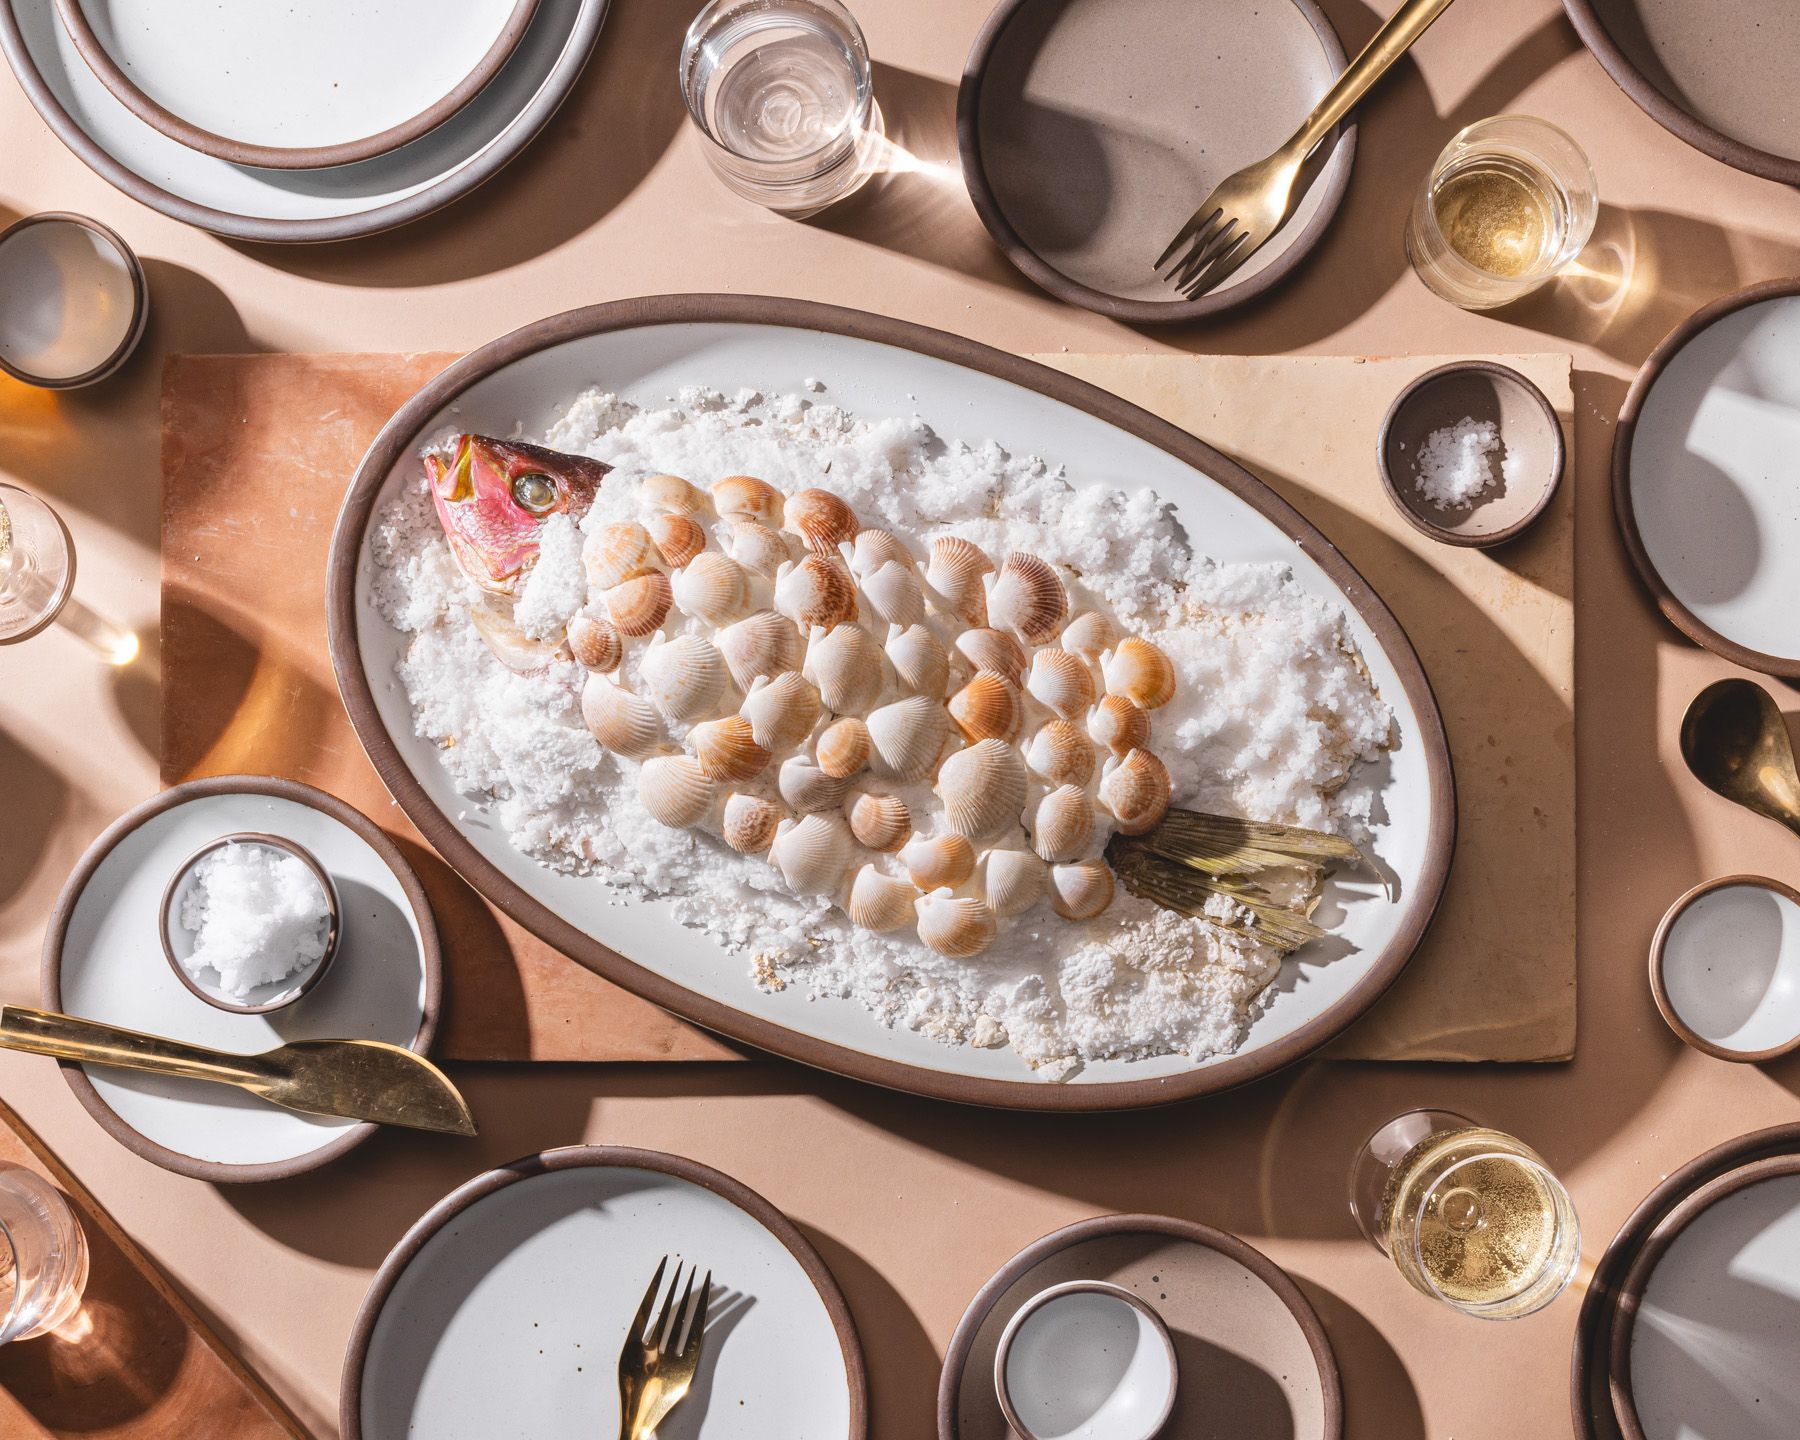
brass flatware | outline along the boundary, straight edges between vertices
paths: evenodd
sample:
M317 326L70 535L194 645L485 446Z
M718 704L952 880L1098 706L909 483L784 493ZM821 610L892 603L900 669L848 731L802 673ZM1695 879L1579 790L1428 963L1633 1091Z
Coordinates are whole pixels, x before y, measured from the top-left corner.
M690 1306L697 1267L688 1265L686 1287L682 1286L683 1265L679 1260L660 1308L657 1301L669 1256L665 1256L658 1264L621 1350L619 1365L621 1404L620 1440L653 1440L657 1427L690 1390L701 1357L711 1282L710 1270L701 1283L697 1302Z
M1314 107L1294 135L1279 150L1222 181L1196 210L1155 263L1158 272L1169 266L1164 280L1189 297L1216 287L1262 247L1290 216L1301 194L1299 182L1307 160L1333 129L1450 4L1452 0L1406 0Z
M467 1136L477 1134L469 1108L450 1080L430 1060L402 1047L374 1040L322 1039L294 1041L264 1053L243 1055L220 1051L66 1015L11 1005L0 1007L0 1048L234 1086L291 1110Z
M1759 684L1743 679L1724 679L1705 688L1690 703L1680 731L1680 748L1684 761L1697 779L1724 798L1800 833L1800 779L1784 718L1773 696Z

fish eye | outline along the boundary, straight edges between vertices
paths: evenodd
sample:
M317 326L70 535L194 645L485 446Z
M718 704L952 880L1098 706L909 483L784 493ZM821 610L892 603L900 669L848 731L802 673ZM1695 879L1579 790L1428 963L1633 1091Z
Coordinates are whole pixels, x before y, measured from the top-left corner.
M557 494L554 482L545 474L538 472L530 472L516 476L511 483L512 496L519 505L533 515L542 515L550 511L556 502Z

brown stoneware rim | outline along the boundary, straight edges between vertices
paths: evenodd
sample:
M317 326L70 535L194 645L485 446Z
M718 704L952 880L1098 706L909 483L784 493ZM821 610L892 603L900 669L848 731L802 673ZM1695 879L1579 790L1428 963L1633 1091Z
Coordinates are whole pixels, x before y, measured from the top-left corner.
M108 827L83 854L60 893L47 926L40 964L40 986L43 1008L62 1013L61 976L62 949L79 897L111 851L145 822L188 801L223 795L265 795L308 806L343 824L373 848L402 885L418 928L425 989L419 1027L409 1048L427 1056L439 1022L443 980L439 933L426 891L392 839L364 815L337 798L299 782L277 777L237 775L205 778L176 785L133 808ZM133 1152L170 1171L215 1184L280 1180L314 1170L350 1151L380 1128L372 1122L355 1124L318 1148L285 1160L245 1164L200 1159L162 1146L133 1128L102 1098L80 1062L61 1061L62 1074L77 1098L107 1134Z
M1235 1235L1195 1222L1168 1216L1138 1213L1099 1216L1071 1224L1034 1241L1002 1266L973 1297L952 1335L941 1370L937 1407L938 1440L960 1440L958 1413L963 1378L978 1332L1007 1290L1046 1260L1076 1245L1113 1235L1148 1234L1175 1239L1216 1251L1246 1268L1283 1302L1303 1332L1317 1368L1324 1423L1322 1440L1342 1440L1345 1415L1341 1376L1324 1324L1295 1281L1275 1262Z
M1415 529L1437 542L1464 548L1493 548L1519 537L1547 511L1561 486L1566 468L1566 445L1559 416L1541 388L1514 368L1491 361L1473 360L1448 363L1427 372L1408 384L1392 402L1382 422L1377 439L1377 463L1382 485L1392 505ZM1553 439L1553 470L1541 496L1528 513L1510 525L1489 533L1471 534L1436 525L1415 510L1403 496L1387 462L1387 446L1392 427L1407 402L1423 388L1446 377L1471 373L1489 374L1519 386L1542 413Z
M1611 1334L1623 1281L1647 1236L1687 1196L1706 1183L1738 1167L1772 1156L1800 1154L1800 1123L1788 1123L1735 1137L1700 1155L1664 1178L1623 1222L1596 1265L1580 1306L1571 1353L1570 1398L1576 1440L1614 1440L1618 1433L1609 1394Z
M1163 301L1129 299L1092 288L1060 272L1034 252L1005 215L987 179L979 141L981 88L996 44L1015 14L1037 0L1001 0L982 26L966 59L958 94L956 124L960 161L966 188L983 224L1011 264L1043 290L1069 303L1130 325L1174 324L1223 314L1255 300L1277 285L1311 253L1333 221L1348 189L1356 153L1357 129L1353 121L1341 124L1324 144L1334 147L1323 173L1313 181L1321 196L1320 207L1272 263L1238 284L1191 299ZM1280 0L1301 12L1319 38L1334 77L1341 76L1348 62L1342 43L1327 14L1312 0Z
M125 336L107 358L90 370L71 377L51 378L34 375L0 357L0 370L23 383L40 389L65 390L83 387L107 378L121 368L135 350L147 326L149 303L147 280L140 260L130 245L112 228L87 216L67 211L45 211L23 217L0 232L0 247L21 230L41 223L63 223L79 226L107 241L124 260L132 287L133 311ZM0 27L10 19L10 6L0 3Z
M573 90L591 57L612 0L582 0L558 55L535 93L484 149L419 191L368 210L349 214L288 219L239 215L178 196L121 162L93 139L63 105L35 65L10 0L0 2L0 50L39 117L74 155L114 188L164 215L225 238L277 244L325 243L380 234L422 218L473 192L506 166L542 132ZM579 57L564 70L565 58L573 52Z
M1715 891L1734 887L1762 889L1774 893L1800 907L1800 890L1770 877L1741 873L1713 879L1691 888L1671 905L1656 929L1649 952L1649 977L1653 999L1665 1023L1684 1044L1710 1056L1730 1062L1757 1063L1775 1059L1800 1049L1800 1017L1796 1017L1794 1036L1778 1045L1758 1051L1728 1049L1701 1036L1680 1017L1669 996L1664 974L1667 943L1676 923L1692 904Z
M1788 185L1800 185L1800 159L1774 154L1721 132L1677 104L1668 94L1643 75L1613 37L1593 0L1563 0L1565 9L1579 37L1612 80L1647 115L1693 148L1740 170Z
M430 106L384 131L332 145L308 147L269 146L235 139L205 129L169 110L141 89L112 56L88 21L82 0L54 0L63 25L84 63L114 97L146 124L192 150L236 165L272 169L305 170L332 168L383 156L429 133L466 107L499 73L519 45L539 5L539 0L513 0L513 7L487 51L467 74Z
M426 384L383 428L364 457L346 495L334 532L327 576L329 645L338 688L360 742L394 799L446 862L502 911L564 955L683 1018L734 1040L827 1070L910 1093L973 1104L1036 1110L1086 1111L1134 1108L1214 1094L1268 1075L1316 1051L1369 1009L1401 973L1438 907L1454 850L1456 812L1452 764L1440 713L1421 663L1397 619L1345 557L1314 526L1258 479L1204 443L1112 394L1033 362L948 333L847 308L768 296L685 294L624 300L573 310L528 324L476 350ZM887 1058L799 1032L688 988L631 961L535 900L480 854L414 777L382 722L363 664L357 632L356 581L367 528L388 473L408 454L424 424L479 381L534 353L593 335L641 328L714 323L762 325L818 331L887 345L993 376L1085 412L1184 461L1271 521L1323 570L1370 630L1400 676L1401 687L1419 719L1418 733L1406 737L1423 748L1432 810L1421 875L1398 932L1357 983L1329 1010L1268 1045L1185 1073L1141 1080L1061 1084L960 1075Z
M177 867L165 888L159 908L161 950L176 978L194 995L215 1008L235 1014L269 1014L291 1006L317 986L334 961L342 934L341 905L334 879L309 850L290 839L262 832L238 832L217 838L198 848ZM300 860L316 878L326 899L329 923L325 951L300 983L271 1001L258 1005L231 1002L209 992L194 979L175 953L168 937L174 908L183 879L207 855L235 843L276 850Z
M1616 524L1638 576L1664 616L1694 643L1746 668L1791 680L1800 678L1800 656L1778 656L1758 651L1727 638L1704 623L1676 597L1654 566L1637 525L1631 493L1631 454L1636 425L1653 388L1673 359L1690 341L1724 317L1765 301L1800 295L1800 278L1783 278L1756 284L1711 302L1690 315L1656 346L1633 381L1617 419L1612 452L1612 497Z
M361 1421L363 1380L373 1336L383 1308L400 1277L433 1236L477 1202L513 1184L557 1171L588 1168L640 1169L667 1175L704 1189L738 1208L779 1241L802 1267L828 1313L840 1347L849 1397L849 1422L845 1440L866 1440L868 1429L868 1382L863 1350L849 1305L822 1256L790 1219L756 1191L725 1173L683 1156L632 1147L582 1145L542 1151L473 1177L442 1199L413 1224L382 1263L356 1315L347 1346L340 1395L340 1428L344 1440L363 1440Z
M1635 1407L1631 1381L1631 1343L1637 1317L1653 1273L1686 1228L1715 1205L1755 1185L1800 1173L1800 1154L1781 1154L1754 1161L1712 1178L1683 1197L1652 1229L1642 1243L1621 1284L1609 1344L1609 1386L1615 1418L1625 1440L1648 1440Z

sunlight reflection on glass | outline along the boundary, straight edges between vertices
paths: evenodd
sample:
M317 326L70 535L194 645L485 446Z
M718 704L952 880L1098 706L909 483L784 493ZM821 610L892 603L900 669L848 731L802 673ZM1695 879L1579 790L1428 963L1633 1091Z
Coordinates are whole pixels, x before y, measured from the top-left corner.
M56 617L56 623L74 635L103 660L115 666L131 664L138 656L141 648L139 637L98 614L71 595Z

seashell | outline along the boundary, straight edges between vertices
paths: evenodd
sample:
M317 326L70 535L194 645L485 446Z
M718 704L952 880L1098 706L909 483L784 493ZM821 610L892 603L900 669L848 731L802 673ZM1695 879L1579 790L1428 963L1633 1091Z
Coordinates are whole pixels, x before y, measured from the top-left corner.
M1118 754L1148 743L1150 731L1149 715L1141 706L1126 697L1108 694L1101 696L1087 718L1087 730L1094 743Z
M799 635L790 621L772 611L758 611L721 629L713 641L723 655L734 681L740 689L748 691L759 676L774 676L796 668L799 658Z
M518 674L535 674L560 657L563 639L538 637L527 634L516 622L511 605L484 597L468 611L471 622L491 654L506 668Z
M622 636L636 638L648 635L661 628L673 603L669 577L660 571L652 571L631 577L605 590L603 598L610 620Z
M821 734L815 746L815 760L825 775L846 780L864 768L872 749L869 733L863 720L854 716L846 716L835 721Z
M954 641L955 650L976 670L988 670L1003 676L1015 685L1020 684L1025 676L1027 661L1026 653L1012 635L983 625L962 631Z
M712 485L710 491L714 508L721 517L758 523L766 527L780 525L785 500L780 491L759 478L742 475L731 475L723 478Z
M866 630L850 622L828 630L814 626L801 672L817 687L825 707L838 714L863 713L873 704L883 683L882 650Z
M916 624L924 619L924 601L922 588L915 567L909 562L888 561L863 579L863 591L874 614L882 621L903 626Z
M735 791L725 799L721 821L721 834L727 844L740 853L761 854L769 849L779 825L784 817L779 805L763 797Z
M986 597L982 577L994 569L992 561L978 546L959 536L943 536L933 541L924 579L938 609L959 616L967 625L984 626L988 623Z
M903 688L936 699L942 696L948 679L948 659L943 645L929 628L920 623L903 628L896 626L890 628L885 651Z
M1005 917L1022 913L1036 903L1047 887L1048 869L1044 861L1030 851L1008 848L998 848L985 851L977 865L983 898L996 916Z
M942 703L928 696L916 695L900 699L869 712L865 721L872 747L868 763L874 774L892 781L916 781L932 772L949 728L949 717Z
M684 479L669 475L652 475L642 482L639 489L639 498L645 509L653 513L658 512L684 514L695 514L705 509L707 502L706 494Z
M799 535L814 553L830 557L836 556L838 544L852 540L859 528L855 513L849 505L837 495L823 489L807 488L786 497L783 514L783 528Z
M717 791L714 783L704 772L698 760L688 755L658 755L645 760L638 777L639 798L650 815L660 823L671 828L686 828L697 824L711 808Z
M737 714L703 722L693 727L687 738L705 774L714 781L739 782L750 779L766 768L771 759L770 752L755 742L749 721Z
M859 843L868 849L883 853L895 852L905 843L911 832L911 815L906 803L898 796L864 792L857 795L847 807L848 822L853 835Z
M769 852L770 862L779 870L790 889L801 895L835 895L839 889L853 852L852 838L842 817L832 814L813 813L780 824Z
M1089 611L1075 617L1064 629L1059 641L1062 648L1080 656L1091 664L1097 664L1102 654L1113 647L1119 636L1118 629L1110 618L1098 612Z
M883 873L872 864L864 864L852 875L844 908L853 923L867 930L881 932L897 929L915 919L914 903L919 893L909 881Z
M727 679L727 667L718 649L703 636L690 634L666 640L659 636L644 651L639 662L639 685L645 696L670 720L687 722L712 714Z
M1044 645L1058 634L1070 611L1067 592L1054 566L1040 557L1025 552L1015 552L1007 557L987 598L988 612L992 624L1015 631L1032 645Z
M623 648L620 636L611 622L603 618L582 614L571 618L567 630L567 642L576 660L589 670L597 673L615 671L622 658Z
M707 535L705 529L688 515L665 513L650 518L645 527L663 563L676 570L686 565L707 547Z
M738 712L749 721L755 742L771 752L785 752L795 747L811 733L821 708L819 696L815 687L795 670L789 670L771 677L763 677L754 682Z
M1170 805L1172 784L1169 772L1161 759L1147 749L1133 748L1121 758L1108 761L1097 789L1097 800L1116 820L1121 831L1126 834L1141 834L1153 828L1162 820Z
M1019 690L1001 674L980 670L949 700L947 707L951 718L970 741L986 739L1010 739L1019 728L1022 712Z
M663 741L663 728L656 709L650 702L603 676L591 675L584 685L581 697L582 718L596 740L609 751L628 758L641 759L654 753Z
M748 570L764 576L774 576L781 566L791 561L793 553L790 541L784 534L756 521L740 520L733 523L731 537L731 552L734 559Z
M950 958L969 958L986 949L993 941L997 928L995 914L984 900L956 896L946 890L938 890L921 897L914 905L919 939L931 949Z
M1056 719L1048 722L1036 732L1024 751L1028 768L1053 786L1066 785L1085 786L1093 775L1095 760L1093 745L1081 728L1070 720Z
M742 613L749 600L749 574L735 560L717 551L699 553L686 567L674 573L670 581L674 601L683 613L696 617L713 626L723 625Z
M1174 667L1168 656L1154 644L1137 636L1126 636L1108 653L1101 658L1100 665L1108 693L1129 698L1147 710L1159 708L1172 698L1176 687Z
M604 525L584 537L582 555L590 589L596 591L608 590L630 578L655 568L659 560L659 553L649 530L634 521L622 521Z
M966 749L955 752L943 761L936 788L944 807L945 821L949 829L973 841L989 840L1018 827L1026 798L1027 776L1023 760L1013 747L998 739L983 739Z
M837 561L818 555L809 554L794 562L783 564L777 572L774 588L774 605L777 611L794 621L805 631L817 625L828 629L855 618L857 611L855 585L848 572Z
M901 541L888 530L877 528L867 528L858 531L853 541L850 562L854 574L861 578L866 578L889 563L913 565L913 558Z
M777 771L777 788L782 798L799 814L811 814L840 809L848 787L847 780L826 775L812 758L796 754L784 761Z
M966 837L950 833L928 838L916 835L898 851L898 859L915 885L923 890L958 886L971 877L975 864L975 852Z
M1094 827L1093 805L1084 789L1066 784L1053 789L1041 798L1034 811L1032 821L1032 842L1035 853L1045 861L1062 863L1077 860L1092 842Z
M1088 664L1080 656L1062 648L1046 647L1033 652L1029 677L1025 683L1026 691L1063 719L1072 719L1085 713L1095 699L1096 687Z
M1050 868L1049 883L1052 907L1060 917L1070 920L1086 920L1099 915L1110 905L1115 893L1114 875L1104 860L1093 859L1073 864L1055 865Z

